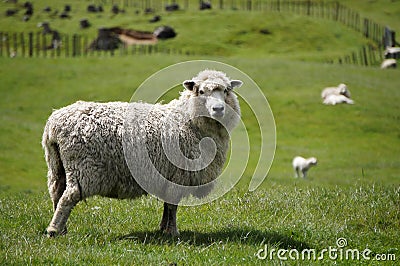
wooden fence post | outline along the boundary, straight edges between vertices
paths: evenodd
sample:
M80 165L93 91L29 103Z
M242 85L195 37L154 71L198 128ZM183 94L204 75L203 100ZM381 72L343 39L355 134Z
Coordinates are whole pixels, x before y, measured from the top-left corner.
M39 50L40 52L40 32L37 32L36 35L36 48L35 46L36 57L39 57L40 55Z
M46 35L44 34L40 35L42 36L42 48L44 57L48 56L47 55L47 48Z
M307 0L306 5L306 15L309 16L311 15L311 1L309 0Z
M75 34L73 34L72 39L72 57L75 57L77 54L77 50L76 43L77 35Z
M364 45L362 48L362 54L365 67L366 66L368 66L368 62L367 58L366 49Z
M369 49L370 59L371 65L375 65L377 62L375 55L375 53L373 48L370 44L368 47Z
M0 57L4 56L3 55L3 32L0 32Z
M29 32L28 34L29 38L28 44L29 50L29 57L32 57L33 55L33 32Z
M18 51L17 53L18 46L17 41L18 38L17 33L14 33L13 36L13 50L12 55L13 57L17 55Z
M4 36L5 46L7 57L10 57L10 53L9 40L9 34L7 33L6 32Z
M353 51L351 58L352 56L352 63L356 65L357 63L357 58L355 53Z
M21 52L22 57L25 57L25 43L24 34L22 31L20 34Z
M339 2L335 2L335 7L334 16L334 20L337 21L339 20L339 14L340 4Z
M69 55L69 49L70 45L69 40L69 36L70 35L66 34L64 40L65 38L65 46L64 44L65 48L65 57L67 57L68 59Z
M365 18L364 19L364 24L363 35L367 38L369 38L369 20Z

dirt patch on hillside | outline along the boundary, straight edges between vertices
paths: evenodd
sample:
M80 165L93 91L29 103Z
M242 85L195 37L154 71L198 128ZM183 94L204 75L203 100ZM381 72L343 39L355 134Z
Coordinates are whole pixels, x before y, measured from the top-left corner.
M128 45L145 44L156 44L157 42L157 38L154 36L151 37L153 38L146 39L142 39L134 38L134 37L123 34L118 34L118 37L124 44L130 46Z
M109 29L113 32L118 35L119 39L125 44L127 45L146 44L153 44L157 43L157 39L155 35L152 32L140 31L129 29L125 29L117 27L116 27Z

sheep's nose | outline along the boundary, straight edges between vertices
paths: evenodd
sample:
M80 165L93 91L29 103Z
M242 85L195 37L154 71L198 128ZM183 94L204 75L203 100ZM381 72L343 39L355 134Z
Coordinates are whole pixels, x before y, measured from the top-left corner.
M222 105L217 105L219 106L215 106L212 108L214 112L219 113L223 111L224 110L224 106Z

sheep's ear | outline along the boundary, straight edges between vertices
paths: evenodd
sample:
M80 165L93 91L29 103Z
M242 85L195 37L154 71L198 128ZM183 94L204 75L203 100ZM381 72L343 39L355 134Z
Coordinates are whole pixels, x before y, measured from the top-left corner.
M187 80L183 82L183 86L187 89L191 91L193 90L195 83L195 82L191 80Z
M241 87L243 83L242 81L238 80L232 80L231 83L231 87L232 89Z

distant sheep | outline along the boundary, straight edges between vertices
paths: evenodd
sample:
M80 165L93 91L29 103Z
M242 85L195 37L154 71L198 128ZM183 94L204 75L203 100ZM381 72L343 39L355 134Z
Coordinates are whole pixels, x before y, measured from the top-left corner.
M386 60L387 59L391 59L389 58L395 59L399 59L400 57L400 47L387 47L385 50L384 55Z
M349 90L348 89L346 84L341 83L336 87L328 87L323 90L321 94L321 98L324 99L329 95L343 95L347 97L347 98L351 98L351 95Z
M230 80L222 71L204 70L192 79L182 82L185 89L179 98L166 104L127 103L123 102L97 103L80 101L53 112L47 122L44 130L42 142L48 167L48 188L53 203L54 215L47 229L48 236L52 237L67 232L66 224L71 211L78 202L95 195L116 198L136 198L147 193L139 185L132 175L126 162L123 149L126 138L139 139L147 149L154 167L168 180L180 185L195 186L206 184L216 179L221 174L229 147L229 133L240 121L240 106L233 89L241 86L242 82L238 80ZM203 154L198 143L206 137L212 138L216 146L216 154L210 164L203 169L193 171L185 170L172 164L164 153L161 138L169 142L179 137L181 150L185 157L193 160ZM164 202L164 210L160 226L162 232L173 235L179 234L176 224L177 205ZM128 111L134 123L125 130L123 124ZM194 196L202 197L211 192L199 189ZM146 173L140 161L133 161L141 173ZM135 154L138 147L133 146L129 151ZM178 200L188 195L177 194ZM144 176L150 180L153 176Z
M397 67L397 63L396 59L386 59L382 62L381 67L381 69L395 68Z
M212 7L211 3L207 1L208 2L202 1L200 1L200 5L199 9L202 10L212 9Z
M292 164L293 168L295 172L295 177L297 178L301 176L301 177L306 178L307 172L311 166L313 166L317 165L317 159L314 157L313 157L306 159L300 156L297 156L293 159Z
M176 3L171 3L173 4L168 4L165 6L165 10L168 11L178 11L179 9L179 5Z
M347 96L342 95L330 94L332 95L329 95L323 100L323 104L328 105L334 105L342 103L353 104L354 104L354 102L353 100L346 97Z
M330 105L335 105L341 103L354 104L354 101L350 99L351 95L349 90L348 89L346 84L341 83L337 86L339 87L328 87L323 90L321 94L321 98L323 99L323 104Z

